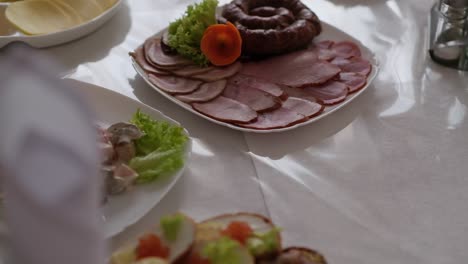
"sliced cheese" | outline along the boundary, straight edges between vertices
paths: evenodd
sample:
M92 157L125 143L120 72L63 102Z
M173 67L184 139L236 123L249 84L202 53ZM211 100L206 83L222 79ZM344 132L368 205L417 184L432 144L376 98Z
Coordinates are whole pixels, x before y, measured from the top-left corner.
M103 8L103 10L106 10L112 7L118 0L95 0L97 4Z
M64 11L65 10L52 1L40 0L31 0L29 1L22 1L11 3L6 9L5 14L8 20L14 25L27 34L33 35L46 34L64 30L72 27L81 23L81 21L77 18Z
M50 0L59 3L63 6L67 6L76 12L81 18L84 22L92 19L98 16L105 11L104 10L104 9L93 0Z

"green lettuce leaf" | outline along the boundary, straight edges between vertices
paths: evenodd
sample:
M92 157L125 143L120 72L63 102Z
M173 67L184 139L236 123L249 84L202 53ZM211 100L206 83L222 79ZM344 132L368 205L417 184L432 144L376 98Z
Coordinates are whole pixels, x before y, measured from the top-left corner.
M139 174L136 183L148 183L170 175L181 168L184 163L184 151L185 145L188 139L182 127L171 124L165 121L159 121L155 120L138 110L131 121L136 126L146 134L143 137L135 141L137 156L130 161L129 166Z
M172 242L176 241L177 237L182 226L184 220L184 216L180 214L176 214L174 215L170 215L162 217L160 221L160 225L163 231L164 237L171 242Z
M218 0L205 0L200 3L188 6L184 15L179 19L171 23L168 30L169 34L168 44L181 55L190 59L196 63L203 66L208 64L208 60L205 55L201 52L200 45L201 40L206 29L209 26L217 23L215 14L218 3Z
M209 259L212 264L241 264L241 260L239 256L237 251L240 246L238 242L231 239L227 237L223 237L217 240L212 241L205 245L201 253L204 258Z

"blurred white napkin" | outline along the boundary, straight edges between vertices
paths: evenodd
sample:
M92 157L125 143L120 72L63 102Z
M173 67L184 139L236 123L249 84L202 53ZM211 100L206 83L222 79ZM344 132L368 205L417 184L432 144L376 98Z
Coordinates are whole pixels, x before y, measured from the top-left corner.
M27 48L15 47L0 55L0 176L5 197L4 212L8 229L8 242L10 249L11 263L36 264L64 263L71 264L104 264L104 242L100 233L99 204L100 199L99 188L98 163L99 159L96 142L96 133L93 126L93 117L79 98L57 80L47 74L55 67L47 61L37 56ZM5 236L3 240L0 246L5 244Z

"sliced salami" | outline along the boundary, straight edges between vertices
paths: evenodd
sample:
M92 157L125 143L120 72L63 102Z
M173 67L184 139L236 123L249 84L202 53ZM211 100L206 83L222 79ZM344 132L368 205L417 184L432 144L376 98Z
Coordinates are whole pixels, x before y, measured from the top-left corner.
M256 121L257 117L257 113L246 105L234 100L221 96L211 101L204 103L193 103L192 106L195 110L203 114L215 119L226 122L242 124Z
M170 94L186 94L191 93L197 89L203 82L199 81L186 78L169 75L159 75L149 74L148 77L149 81L160 89Z
M347 59L339 58L335 58L331 63L339 67L342 71L342 72L346 72L357 73L367 77L371 72L372 70L372 66L369 61L366 60L362 58L356 57L352 57L354 58Z
M306 121L308 119L307 117L287 108L281 107L281 108L268 112L259 115L257 121L252 123L244 124L237 124L243 127L256 129L263 130L269 129L282 128Z
M197 74L190 77L196 79L206 82L211 82L223 79L226 79L234 75L240 71L242 67L241 63L237 61L237 62L234 63L224 67L212 67L210 70L200 74Z
M246 75L242 74L237 74L235 75L229 79L229 82L240 86L244 86L254 88L268 93L274 96L282 99L286 99L287 95L282 88L278 85L269 81Z
M334 43L331 48L331 49L337 58L342 58L346 59L354 57L361 57L361 53L360 49L358 45L352 42L348 41L341 41L343 42Z
M214 99L222 93L226 86L227 82L226 80L220 80L214 82L206 83L202 84L198 89L193 92L189 94L184 95L180 95L174 96L178 99L184 102L188 103L203 102L207 102Z
M366 77L356 73L341 72L339 77L339 81L343 83L348 87L349 93L353 93L358 91L365 87L367 83L367 79Z
M161 47L161 38L153 38L147 40L144 45L144 50L146 58L150 64L159 68L161 67L166 68L171 68L183 66L193 64L191 60L185 58L179 55L169 55L165 54Z
M279 108L281 105L281 99L261 90L250 87L249 86L237 85L229 81L223 93L223 96L237 101L242 103L248 106L254 110L258 112L263 112L268 111Z
M284 102L283 103L282 107L289 109L307 117L311 118L316 116L323 112L324 108L325 108L323 105L303 99L295 97L290 97Z
M130 54L141 68L146 72L161 75L169 75L170 73L159 69L149 64L146 59L145 56L143 47L140 47L135 50L135 52L131 53Z

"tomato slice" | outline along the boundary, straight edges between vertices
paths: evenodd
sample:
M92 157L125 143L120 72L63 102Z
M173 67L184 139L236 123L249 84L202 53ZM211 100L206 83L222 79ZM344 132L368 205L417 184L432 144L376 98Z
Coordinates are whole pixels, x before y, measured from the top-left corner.
M157 257L167 259L169 255L169 248L164 245L161 241L159 237L153 234L149 234L144 236L139 239L139 243L136 249L136 256L137 260L143 259L149 257Z
M236 240L242 244L246 245L245 244L248 238L252 235L253 231L249 224L245 222L241 221L232 221L222 232L222 234L228 236L233 239Z

